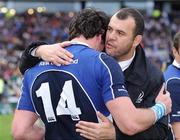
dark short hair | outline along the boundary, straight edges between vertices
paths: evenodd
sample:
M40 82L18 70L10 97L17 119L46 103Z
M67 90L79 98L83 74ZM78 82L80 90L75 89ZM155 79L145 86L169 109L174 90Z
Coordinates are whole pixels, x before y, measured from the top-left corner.
M179 53L180 43L180 31L176 33L173 40L173 46Z
M143 35L144 29L145 28L143 16L138 10L131 8L122 8L121 11L120 9L116 15L117 18L123 20L127 19L128 17L132 17L134 19L135 23L135 25L134 36L139 35Z
M72 21L69 26L69 40L70 40L81 35L82 35L87 39L94 37L96 35L102 34L102 38L104 43L105 41L105 34L108 26L109 20L109 18L104 12L95 10L96 9L88 8L83 10L72 20Z

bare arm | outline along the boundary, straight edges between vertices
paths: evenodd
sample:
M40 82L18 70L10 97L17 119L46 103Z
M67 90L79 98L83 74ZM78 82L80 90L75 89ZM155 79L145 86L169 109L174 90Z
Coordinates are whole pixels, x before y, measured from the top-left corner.
M155 112L151 109L139 109L135 108L135 107L131 101L130 98L126 97L121 97L107 102L107 106L111 113L119 129L124 133L129 135L133 135L137 133L145 130L154 124L156 120L157 114L155 116ZM162 102L166 107L166 112L164 115L171 112L172 103L171 100L169 92L168 91L165 95L164 92L164 87L162 87L160 92L156 99L156 102Z
M136 109L129 98L127 97L122 97L115 99L117 101L112 100L112 102L110 101L109 111L110 110L114 109L114 114L111 114L117 117L116 120L116 124L118 121L119 125L119 129L125 133L125 134L132 135L137 133L143 131L153 125L155 121L155 117L154 112L150 109ZM102 123L95 123L91 122L81 121L75 126L77 127L76 131L80 133L83 137L94 140L113 139L114 139L115 135L114 128L111 123L106 117L99 113L97 114L102 121ZM157 98L156 99L157 102L162 102L166 105L168 114L171 110L171 100L168 91L165 96L163 93L164 87L162 87L160 92Z
M38 118L38 116L34 113L29 111L21 110L16 110L15 112L13 121L12 126L12 134L14 139L17 140L43 140L45 132L45 130L39 126L37 125L35 125L35 123Z
M176 140L180 140L180 122L174 122L173 124L172 122L172 126L175 137Z
M150 127L155 121L155 116L154 112L150 109L136 109L132 103L129 97L120 97L118 98L108 102L107 105L107 106L111 113L117 125L122 132L129 135L133 135ZM111 127L111 123L107 121L105 121L102 123L97 123L81 121L75 126L79 129L75 130L78 132L80 132L81 135L89 139L93 139L91 140L98 139L115 139L115 136L114 127ZM110 131L111 133L111 134L109 133Z
M150 127L155 121L155 117L154 112L150 109L136 109L129 98L127 97L122 97L118 98L108 102L107 105L107 106L111 113L119 129L124 133L129 135L133 135Z

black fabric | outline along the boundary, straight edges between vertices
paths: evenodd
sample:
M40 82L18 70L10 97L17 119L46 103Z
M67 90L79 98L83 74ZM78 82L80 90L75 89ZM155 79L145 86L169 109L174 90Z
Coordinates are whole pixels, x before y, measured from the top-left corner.
M26 70L32 67L41 61L42 60L37 57L33 57L31 54L32 50L38 47L38 46L48 44L44 42L34 42L30 44L25 50L22 54L19 64L19 69L22 74L24 74Z
M155 103L155 99L159 92L164 81L163 74L160 70L145 57L144 49L140 46L138 46L136 50L136 54L134 59L130 66L124 71L125 79L125 84L128 91L130 97L134 104L137 108L147 108L153 106ZM168 128L168 117L166 116L161 119L154 125L150 128L146 130L145 131L132 136L130 136L123 134L116 126L117 140L164 140L167 138Z
M163 124L157 123L158 124L154 125L145 131L142 132L132 136L128 136L122 133L119 133L119 130L115 129L117 130L116 137L117 140L167 140L167 126Z

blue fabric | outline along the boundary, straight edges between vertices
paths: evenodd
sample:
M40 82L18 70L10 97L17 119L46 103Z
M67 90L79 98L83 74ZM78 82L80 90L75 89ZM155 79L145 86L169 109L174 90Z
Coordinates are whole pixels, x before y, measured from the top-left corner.
M56 66L50 63L42 61L32 68L26 71L24 77L23 83L22 94L18 104L18 110L27 110L38 113L46 126L46 138L57 139L72 139L74 136L74 139L80 139L79 134L74 131L75 127L76 121L80 120L84 120L94 122L98 122L98 119L96 115L96 111L100 111L102 113L106 116L110 116L110 113L106 107L105 104L109 101L122 96L128 96L127 90L125 89L124 80L123 74L119 65L115 60L104 53L98 52L86 46L78 44L74 44L67 48L67 50L74 54L74 63L67 66L62 65L60 66Z

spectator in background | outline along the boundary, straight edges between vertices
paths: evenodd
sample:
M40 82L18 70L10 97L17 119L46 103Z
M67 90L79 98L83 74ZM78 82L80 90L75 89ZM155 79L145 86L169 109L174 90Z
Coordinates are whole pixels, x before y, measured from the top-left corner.
M170 94L172 101L172 111L170 115L170 120L173 130L175 137L176 140L180 140L180 31L176 33L173 40L173 45L172 50L174 58L174 60L172 64L168 66L167 70L165 71L164 76L165 77L167 90L171 93Z
M137 10L130 8L123 8L111 17L106 36L106 53L115 58L119 63L124 73L125 77L125 83L132 101L136 107L141 108L146 108L150 107L154 105L156 96L157 96L164 81L163 75L161 71L154 66L146 57L143 49L140 44L143 35L144 29L144 21L142 16ZM60 51L61 48L57 45L41 45L44 42L38 42L40 43L33 44L25 51L21 59L20 69L22 73L28 68L40 61L39 59L31 56L32 49L40 45L36 51L37 55L44 59L48 61L54 62L56 64L64 62L65 56ZM167 137L168 129L168 122L167 117L163 117L163 118L150 128L145 131L132 136L129 136L121 132L117 128L117 139L120 138L124 140L128 139L129 140L163 140ZM94 134L90 134L86 135L80 130L85 137L90 138L89 136L93 136L94 138L99 139L106 137L108 135L111 128L104 128L112 125L108 124L107 126L108 120L104 125L100 124L95 124L91 125L87 123L87 128L91 129ZM92 128L100 128L107 131L102 131ZM64 59L58 59L59 55ZM102 134L95 134L99 132L102 132Z

